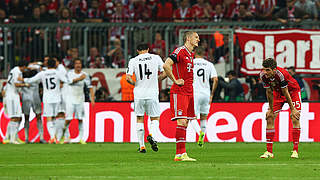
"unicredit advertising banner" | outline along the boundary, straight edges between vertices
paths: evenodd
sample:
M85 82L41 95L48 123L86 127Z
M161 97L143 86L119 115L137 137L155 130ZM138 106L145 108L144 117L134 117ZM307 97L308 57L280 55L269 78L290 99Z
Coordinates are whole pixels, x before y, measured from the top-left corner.
M206 141L213 142L264 142L266 138L265 136L266 122L264 118L268 107L268 103L213 103L208 117L207 128ZM93 109L87 102L85 106L84 133L84 139L89 142L137 142L136 129L136 118L133 109L133 103L96 103ZM320 103L302 103L301 121L301 134L300 141L307 142L320 142ZM159 142L175 142L175 132L176 122L170 121L170 114L169 103L160 103L161 110L160 127L154 135ZM289 108L286 104L275 122L276 135L275 136L275 141L287 142L292 140L291 132L292 126L291 121L289 121ZM5 113L1 102L0 121L0 142L4 138L9 120ZM33 142L39 141L39 137L34 114L31 114L30 120L30 140ZM78 134L77 121L73 120L70 126L70 131L72 142L78 142L79 139ZM195 142L198 137L190 125L187 130L187 141L191 142ZM19 137L24 141L24 119L20 125ZM44 118L44 135L46 140L50 139L48 133ZM150 120L146 119L145 128L145 134L148 134L148 125Z
M262 67L262 61L267 58L274 58L280 67L286 67L295 66L297 73L320 73L320 30L285 29L281 30L248 30L244 29L242 30L236 30L236 34L238 38L241 49L243 53L243 57L241 71L246 74L251 75L257 75L260 71Z

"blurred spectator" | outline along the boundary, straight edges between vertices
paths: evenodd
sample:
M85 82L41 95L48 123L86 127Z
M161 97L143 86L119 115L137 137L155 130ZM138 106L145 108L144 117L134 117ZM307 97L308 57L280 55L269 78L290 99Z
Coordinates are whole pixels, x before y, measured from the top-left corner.
M151 46L151 52L152 52L159 55L160 57L164 58L165 56L165 50L166 44L164 40L163 41L162 36L160 32L156 32L155 36L155 40L154 42Z
M51 0L48 2L47 11L48 9L48 14L55 16L58 14L59 6L59 0Z
M296 73L295 69L296 68L292 66L288 68L287 69L289 73L298 83L300 87L301 91L301 99L304 100L308 100L308 98L304 83L301 77Z
M318 16L318 12L315 2L314 2L310 0L299 0L295 3L295 7L301 8L303 11L308 13L309 14L309 18L312 19L317 20Z
M121 2L117 2L116 4L115 2L115 12L111 17L110 21L114 23L127 22L129 21L129 16L128 11L124 9L123 4ZM115 40L116 38L120 38L122 41L124 38L124 33L125 27L113 27L111 30L110 34L111 34L110 40Z
M46 4L41 4L39 5L40 9L40 15L42 20L48 22L57 22L57 13L48 14L50 13L48 13Z
M211 4L207 2L204 0L197 0L197 4L192 5L193 17L195 20L206 21L211 15L213 13Z
M105 68L105 65L104 58L100 56L96 56L94 62L91 62L89 66L91 68Z
M266 95L266 91L264 87L263 86L261 79L256 76L249 76L246 78L246 82L249 83L250 87L250 92L251 100L254 101L260 101L264 102L267 101Z
M32 23L41 23L46 22L46 19L43 19L41 16L41 10L39 6L35 6L33 9L33 12L31 17L27 18L28 19L27 22Z
M28 0L11 0L9 3L9 10L10 18L18 20L18 21L25 17L31 16L30 15L32 10L31 9L31 5Z
M87 18L90 18L85 20L87 21L85 22L102 22L102 21L104 17L104 13L102 9L100 8L99 7L99 1L97 0L91 0L91 6L88 10L87 14Z
M79 58L79 53L78 48L71 48L67 50L67 55L63 58L62 62L64 66L70 69L72 68L73 64L73 60L77 58Z
M121 43L120 39L115 39L113 42L113 46L109 47L109 51L108 51L106 56L107 60L107 66L110 67L117 68L121 68L125 67L124 53L122 48L121 47Z
M137 0L133 2L133 18L135 22L142 22L151 21L152 11L151 7L146 4L146 0Z
M113 100L111 96L110 98L108 95L107 89L103 87L100 87L100 88L96 90L95 95L95 102L106 102L111 101Z
M294 6L295 0L286 0L286 7L279 10L275 15L276 20L282 23L287 23L288 21L295 22L300 22L303 18L307 17L307 15L303 10L298 7L296 7Z
M103 10L104 14L104 18L105 18L109 21L111 17L114 12L114 4L113 0L100 0L100 8L102 12Z
M225 91L225 95L224 99L225 101L238 102L244 101L244 90L239 80L237 79L235 71L230 71L226 73L226 75L229 81L227 82L222 78L220 76L219 80L219 84L223 87Z
M248 9L248 4L244 3L240 3L238 11L235 13L232 19L235 21L248 21L253 20L254 16Z
M4 32L5 27L2 27L0 26L0 71L3 71L4 69L4 35L5 35ZM1 9L0 10L0 25L2 24L8 24L13 23L13 21L7 17L5 10ZM8 28L7 37L7 42L9 46L8 51L9 49L9 59L12 59L12 45L13 43L12 38L12 34L10 30ZM13 63L14 62L10 61L11 63L11 67L13 67Z
M271 20L272 18L272 14L275 8L276 4L276 0L257 0L255 4L256 10L256 15L257 19L262 20Z
M159 100L161 102L169 102L170 100L170 89L164 89L160 91L159 96L160 97Z
M213 22L221 22L224 18L224 16L222 4L218 4L215 6L215 10L211 13L211 17L209 18L211 18Z
M127 82L126 78L126 74L123 74L120 81L121 89L121 90L122 101L132 101L134 100L134 96L133 92L134 86L131 84ZM134 81L136 81L136 79L135 75L131 77Z
M105 64L105 61L103 57L101 57L99 52L97 48L95 47L91 47L89 51L89 57L88 57L86 62L87 66L88 67L89 67L93 66L96 62L95 63L96 57L100 57L100 59L103 65Z
M234 16L239 16L240 5L242 4L246 4L245 7L246 5L245 9L247 9L247 13L249 14L249 13L253 15L255 14L255 5L252 0L225 0L224 3L224 8L226 8L225 15L227 16L224 16L230 19L236 17ZM245 13L240 13L243 14Z
M174 12L173 5L173 4L167 0L159 0L156 6L156 7L153 11L153 12L157 12L152 14L156 14L155 20L161 22L165 22L172 21L173 15L173 10Z
M210 46L213 50L212 54L213 52L214 63L224 62L225 49L224 46L224 35L218 31L216 31L213 35L213 37Z
M78 20L85 17L87 10L87 1L85 0L69 0L67 4L67 6L70 10L70 16Z
M58 48L59 46L64 54L70 47L69 48L70 44L69 42L71 39L71 28L67 26L65 27L58 27L57 30L56 38L58 43ZM71 11L67 8L62 8L60 11L60 17L58 23L62 24L76 22L76 21L72 19L70 12Z
M191 21L193 17L192 11L190 7L189 0L181 0L179 6L174 12L173 16L174 20L174 22L178 22Z

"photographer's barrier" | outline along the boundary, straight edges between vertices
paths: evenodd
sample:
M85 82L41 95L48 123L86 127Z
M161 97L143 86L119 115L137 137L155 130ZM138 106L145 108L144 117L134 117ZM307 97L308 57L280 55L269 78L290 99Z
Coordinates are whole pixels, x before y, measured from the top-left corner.
M265 135L266 122L264 118L268 107L268 103L213 103L208 116L207 131L205 140L211 142L264 142L266 138ZM85 106L84 131L84 140L91 142L137 142L136 129L136 117L133 108L133 103L96 103L93 109L88 102ZM300 141L305 142L320 142L320 103L302 103L301 120L301 132ZM161 111L160 126L154 134L159 142L175 142L175 132L176 122L170 121L170 115L169 103L160 103ZM276 135L274 140L283 142L292 141L291 131L293 125L289 119L289 108L286 104L275 122ZM9 120L4 111L3 106L1 102L0 121L0 142L4 138ZM34 114L31 112L30 123L30 141L38 141L39 137ZM70 126L70 130L72 142L79 141L77 121L73 120ZM198 136L190 125L187 130L187 141L191 142L195 142ZM24 119L20 125L19 138L24 139ZM44 136L47 141L49 137L45 120L44 118ZM150 120L145 120L145 135L149 133L149 124Z

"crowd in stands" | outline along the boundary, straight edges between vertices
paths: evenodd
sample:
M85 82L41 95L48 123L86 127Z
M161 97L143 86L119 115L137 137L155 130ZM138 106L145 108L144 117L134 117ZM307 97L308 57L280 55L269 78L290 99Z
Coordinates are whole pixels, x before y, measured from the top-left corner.
M302 19L317 19L320 5L320 0L0 0L0 19L6 17L9 22L30 22L34 23L51 22L109 22L168 22L173 21L177 22L190 21L213 21L215 22L224 20L245 21L256 19L257 20L267 20L276 19L280 21L298 21Z

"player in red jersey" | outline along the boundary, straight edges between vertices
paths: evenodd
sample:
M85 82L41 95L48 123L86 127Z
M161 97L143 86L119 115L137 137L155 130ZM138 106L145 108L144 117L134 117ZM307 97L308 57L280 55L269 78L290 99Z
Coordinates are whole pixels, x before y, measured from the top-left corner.
M174 83L171 88L170 95L170 107L172 115L172 120L177 120L176 135L176 155L174 159L176 161L196 161L195 159L188 157L185 147L186 137L186 130L188 125L188 121L195 118L194 106L193 87L193 62L194 56L193 52L194 48L198 46L199 40L200 42L199 36L196 32L188 31L183 35L184 45L174 50L172 54L167 58L163 66L165 71L167 75Z
M272 149L273 144L273 140L275 132L274 125L274 121L278 114L281 110L284 103L288 103L291 111L290 117L292 121L293 127L292 133L293 141L293 149L292 153L291 158L298 158L298 147L300 135L300 124L301 98L300 88L297 82L285 69L278 67L276 62L273 58L269 58L263 61L263 69L260 73L260 77L263 82L263 84L266 89L266 93L269 104L269 108L266 114L267 126L266 132L267 150L260 158L272 158L274 157Z

